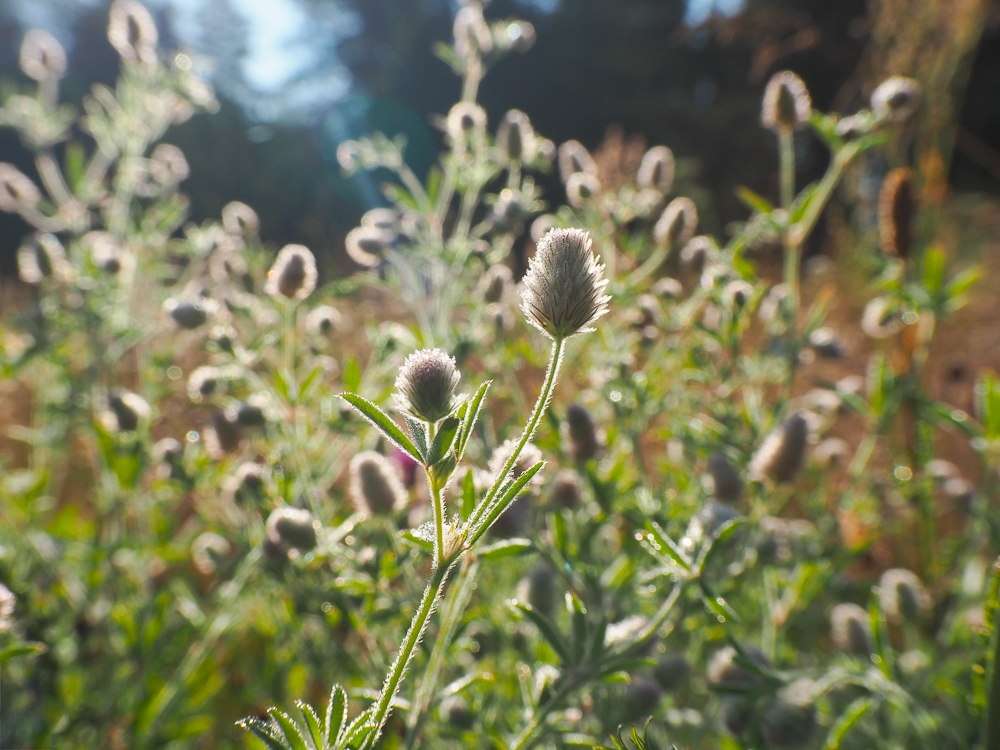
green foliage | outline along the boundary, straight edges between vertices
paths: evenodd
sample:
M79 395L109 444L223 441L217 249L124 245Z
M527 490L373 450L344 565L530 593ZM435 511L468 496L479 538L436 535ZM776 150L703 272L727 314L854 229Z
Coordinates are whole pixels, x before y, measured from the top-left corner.
M694 234L694 206L671 195L670 179L608 172L576 143L556 148L515 113L493 134L474 98L487 67L514 49L509 21L488 23L470 3L440 56L463 78L462 100L444 121L447 149L424 184L407 167L404 143L378 135L341 145L344 170L388 169L387 208L368 213L346 244L363 270L350 283L315 289L309 250L294 247L269 269L251 208L230 203L219 221L185 224L180 154L156 145L170 124L213 100L185 65L164 62L130 35L117 88L97 87L81 121L58 103L55 73L0 110L35 152L44 194L24 175L3 172L4 200L42 232L26 239L19 268L36 293L21 316L4 322L2 371L30 394L30 418L5 427L27 450L0 478L0 657L5 685L0 721L2 746L264 747L297 750L491 746L623 748L992 748L997 710L997 555L1000 525L991 509L1000 457L1000 382L983 378L974 417L933 399L923 383L937 323L965 303L979 271L954 269L944 250L928 239L907 258L871 257L873 299L860 325L873 341L866 388L831 382L817 360L839 354L823 297L805 307L798 287L800 251L851 164L889 139L893 124L868 114L849 132L837 116L813 114L811 125L833 154L826 176L775 206L748 188L740 196L752 213L726 243ZM612 307L585 337L559 330L545 359L541 337L518 312L512 257L538 243L550 226L588 232L604 267L575 279L590 286L531 311L598 299L606 276ZM423 417L384 409L407 354L436 347L466 375L469 391ZM845 601L861 605L871 655L852 653L826 621L831 607ZM941 435L968 443L982 465L983 484L975 489L937 458ZM920 578L876 578L861 562L877 534ZM782 247L784 286L758 276L754 252L774 242ZM533 177L558 167L570 204L546 205ZM682 655L683 675L656 669L666 654ZM944 502L963 517L948 533L939 523ZM551 287L539 262L529 305ZM114 12L147 23L140 6L119 1ZM794 149L782 148L783 174L794 178ZM61 170L52 145L70 140ZM807 424L805 445L784 424ZM851 444L833 439L851 419ZM372 459L362 471L350 459L363 451Z

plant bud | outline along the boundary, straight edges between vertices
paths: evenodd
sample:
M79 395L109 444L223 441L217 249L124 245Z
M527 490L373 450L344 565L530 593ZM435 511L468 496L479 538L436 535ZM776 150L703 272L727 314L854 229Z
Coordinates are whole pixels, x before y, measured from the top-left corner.
M13 615L17 600L15 595L4 585L0 583L0 633L6 632L12 629L14 624L13 619Z
M653 677L665 692L670 693L678 691L687 680L692 670L690 662L682 651L670 651L660 657L653 669Z
M838 438L827 438L817 445L813 452L813 458L819 465L825 468L840 465L846 462L850 456L851 450L850 446L843 440Z
M187 388L189 398L196 403L200 403L203 399L217 393L222 374L218 368L211 366L201 366L192 371L188 379Z
M111 234L101 231L90 231L81 238L81 243L89 252L95 266L111 276L117 275L122 269L125 262L126 255L119 240Z
M51 79L60 79L66 71L67 61L65 52L62 46L56 38L47 32L39 29L30 29L25 35L20 51L19 65L25 75L39 82Z
M47 279L62 280L68 275L69 269L64 248L54 235L46 233L36 233L28 238L18 251L18 266L20 278L26 283L33 284L39 284Z
M900 332L903 326L902 318L899 310L885 297L876 297L868 302L862 316L861 327L863 332L870 337L876 339L882 339L890 337Z
M514 284L512 271L506 266L502 265L494 265L489 268L484 276L481 286L481 292L484 300L488 303L499 303L506 299Z
M314 335L322 337L330 337L342 326L342 316L333 306L321 305L309 312L306 319L306 327L308 331Z
M197 537L192 544L191 553L193 566L198 573L204 576L210 576L216 573L219 560L225 558L232 549L232 545L222 536L213 532L204 532Z
M393 397L397 409L417 419L430 423L436 423L451 414L458 405L455 390L461 376L457 368L455 359L439 349L423 349L409 355L400 369L395 382L396 392Z
M587 409L580 404L572 404L567 407L566 416L567 430L571 445L571 451L575 461L586 461L596 456L600 448L596 427Z
M512 109L505 114L498 126L496 141L503 162L529 162L533 160L537 152L535 133L528 116L520 110Z
M0 211L9 212L16 212L35 208L41 199L40 191L33 181L12 164L0 161Z
M640 188L654 189L665 195L669 193L673 185L675 169L675 159L672 151L667 146L656 146L649 149L644 155L639 167L636 180Z
M879 230L881 245L884 252L906 260L912 251L913 237L913 224L917 208L913 170L906 168L898 168L891 171L885 179L879 198Z
M723 291L722 295L728 307L734 310L741 310L747 303L750 299L753 293L753 287L745 281L741 280L736 280L727 284Z
M811 98L805 84L799 76L790 71L781 71L772 76L767 85L764 93L761 119L764 127L776 131L791 131L808 123L812 112Z
M350 497L353 505L358 512L369 517L388 515L406 504L406 492L394 467L385 457L375 451L365 451L354 456L350 464Z
M540 563L533 568L522 582L519 588L519 595L534 609L547 617L551 617L562 598L562 590L559 584L554 570L546 563Z
M453 24L453 32L455 43L455 50L459 57L468 60L473 56L487 55L492 51L493 45L492 33L483 16L481 8L477 5L466 5L459 9Z
M795 750L812 746L811 742L818 728L815 705L810 694L812 690L804 690L793 683L774 699L765 712L761 724L761 729L769 747L778 750Z
M164 302L163 308L179 328L189 330L195 329L206 323L208 319L208 313L202 300L196 298L181 300L170 298Z
M884 571L879 582L879 596L882 607L890 621L897 623L907 622L918 622L930 611L931 603L930 598L920 579L911 570L897 568Z
M382 262L386 252L396 239L396 234L377 226L360 226L350 231L345 239L345 248L348 256L358 264L367 268L375 268Z
M742 498L744 483L740 472L723 453L716 452L709 456L707 467L708 474L706 488L709 493L722 503L735 504Z
M461 696L456 695L452 695L442 700L440 709L441 713L447 720L450 725L461 730L467 730L471 729L475 726L476 716L474 712L470 710L467 703Z
M246 400L239 403L236 407L236 420L241 426L249 428L257 428L265 426L268 421L268 406L269 400L267 394L263 393L259 393L251 396Z
M164 464L173 465L179 463L183 456L183 445L175 439L170 437L167 437L157 441L153 448L153 455L155 460Z
M273 511L268 518L266 524L266 536L271 543L286 550L294 550L300 552L308 552L316 546L320 525L308 510L289 507L282 507Z
M317 281L317 271L314 256L305 246L291 244L282 248L268 274L265 291L272 296L300 300L306 298L315 288Z
M590 233L577 229L554 229L544 236L529 263L529 269L523 280L521 309L530 323L555 341L593 330L591 326L607 312L610 299L604 292L608 282L603 276L604 267L592 253Z
M234 413L216 408L212 413L210 426L205 430L205 448L213 458L220 459L227 453L233 452L238 449L243 438L243 430Z
M720 709L720 721L729 733L738 737L743 735L752 727L755 716L755 708L754 703L741 696L730 695L723 698Z
M796 411L782 425L767 436L750 463L749 469L751 477L758 480L769 479L777 484L793 481L803 466L808 444L809 428L805 413Z
M583 484L578 474L570 469L565 469L555 474L550 491L550 502L553 507L559 509L570 509L578 507L583 502Z
M651 290L653 294L663 299L672 300L678 299L683 296L683 285L677 279L669 277L664 277L657 280Z
M655 711L662 695L662 690L656 681L647 677L633 676L625 689L619 708L618 723L628 724L646 719Z
M712 687L725 690L749 690L760 682L760 677L754 672L740 664L737 660L737 651L731 646L726 646L715 653L707 668L706 675L708 682ZM765 655L757 647L744 647L745 654L760 667L765 668L769 667L769 662Z
M148 403L141 396L123 389L117 389L108 395L108 408L112 419L108 421L109 429L114 429L120 432L133 431L138 429L140 422L149 418L151 411Z
M251 237L256 236L259 230L259 218L257 214L250 206L238 201L232 201L224 206L221 213L223 227L227 233L235 237Z
M108 32L108 40L125 62L136 62L151 63L156 61L156 47L158 40L158 33L152 18L146 9L139 3L132 0L116 0L111 4Z
M446 130L453 143L463 143L469 138L477 134L484 132L487 124L487 114L481 106L470 102L459 102L451 108L446 119Z
M821 327L811 332L808 337L808 346L820 356L826 359L842 359L846 354L845 346L842 341L833 330L827 327Z
M583 172L598 177L598 167L588 150L578 141L570 140L560 145L558 149L558 165L561 178L565 185L572 174Z
M897 76L889 78L879 85L872 94L870 103L873 115L879 120L897 123L904 122L912 116L919 105L921 96L921 85L915 79Z
M574 208L582 208L590 201L596 198L601 190L601 184L597 177L591 174L583 172L577 172L570 176L566 183L567 202Z
M697 227L698 219L697 209L695 205L688 197L678 197L669 203L654 227L653 235L657 244L673 247L682 246L692 238Z
M835 606L830 613L831 635L833 642L838 649L846 653L867 658L872 653L873 645L873 640L868 613L862 607L852 603L842 603Z

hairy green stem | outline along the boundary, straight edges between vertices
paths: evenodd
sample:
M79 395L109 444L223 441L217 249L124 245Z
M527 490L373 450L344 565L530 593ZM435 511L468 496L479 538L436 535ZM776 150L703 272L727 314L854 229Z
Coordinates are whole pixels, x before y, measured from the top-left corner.
M544 381L528 422L514 449L504 465L498 473L492 486L484 499L475 510L469 519L468 526L470 530L470 543L486 532L484 528L479 528L484 519L489 517L499 503L499 490L510 473L525 447L532 438L542 417L546 410L551 399L558 376L565 348L565 339L560 338L553 341L549 362Z
M392 701L395 696L404 677L409 664L428 624L436 604L446 585L450 571L454 565L454 561L444 565L435 567L413 618L395 659L386 677L372 716L368 723L374 729L364 747L372 748L379 738L390 713Z

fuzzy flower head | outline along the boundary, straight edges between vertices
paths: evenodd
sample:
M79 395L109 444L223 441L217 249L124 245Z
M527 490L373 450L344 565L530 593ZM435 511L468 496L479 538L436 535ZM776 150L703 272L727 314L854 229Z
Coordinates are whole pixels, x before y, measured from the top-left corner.
M761 119L763 126L775 131L789 131L807 124L812 112L811 97L802 79L792 71L781 71L772 76L766 87L763 100Z
M356 510L366 516L371 517L390 514L405 504L406 492L395 469L385 457L375 451L365 451L354 456L350 464L350 499Z
M439 349L424 349L409 355L401 368L395 382L396 391L394 398L397 409L417 419L434 424L452 413L458 404L455 393L460 376L455 359Z
M868 613L859 605L852 603L843 603L835 605L830 614L831 635L834 645L840 650L850 654L866 657L872 652L873 640Z
M279 296L299 300L306 298L315 288L317 281L317 270L314 256L309 249L302 245L292 244L282 248L268 274L265 291L272 296Z
M65 51L57 39L47 32L37 29L32 29L26 33L20 50L19 63L22 71L29 77L37 81L62 78L66 70L67 62Z
M140 3L133 0L116 0L111 7L109 16L108 35L109 41L125 62L134 62L151 63L156 61L156 47L158 40L158 33L151 15Z
M871 109L877 119L897 123L907 120L916 110L920 103L921 85L915 79L899 76L893 76L886 80L876 88L871 97Z
M16 596L5 586L0 583L0 633L10 630L13 626L13 614L16 603Z
M524 277L521 308L530 323L552 339L558 341L593 330L592 325L607 312L610 299L604 292L608 282L604 277L604 265L599 262L591 250L592 243L589 233L578 229L553 229L543 237Z
M672 151L667 146L654 146L645 153L639 167L636 180L638 185L643 188L652 188L663 194L669 193L673 185L675 172L675 159Z

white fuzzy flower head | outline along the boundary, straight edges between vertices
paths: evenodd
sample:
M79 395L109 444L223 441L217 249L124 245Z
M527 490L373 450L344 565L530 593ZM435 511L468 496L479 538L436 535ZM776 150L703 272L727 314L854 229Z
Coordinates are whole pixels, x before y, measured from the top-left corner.
M382 262L386 252L397 237L394 232L377 225L363 225L350 230L345 239L345 248L349 257L360 265L369 268L375 268Z
M566 183L571 175L581 171L598 177L598 167L592 156L583 144L575 140L570 140L560 145L558 149L558 167L562 181Z
M505 162L524 162L533 160L537 151L537 146L534 130L527 115L520 110L512 109L505 114L498 127L496 140L498 147Z
M675 169L675 161L673 153L667 146L653 146L645 153L638 170L636 181L640 188L652 188L663 194L669 193L673 185Z
M772 76L767 85L764 93L761 118L762 124L769 129L776 131L790 131L808 124L812 111L811 97L802 79L792 71L781 71Z
M16 603L16 596L5 586L0 583L0 633L10 630L13 626L13 614Z
M793 481L803 466L808 446L809 426L805 413L796 411L783 424L768 435L752 459L749 469L750 477L762 481L766 478L778 484Z
M698 214L696 205L688 197L678 197L669 203L654 227L654 239L659 245L668 244L672 247L685 245L693 236L698 224Z
M578 172L571 175L566 183L567 202L574 208L583 208L586 203L596 198L601 190L601 184L598 178L590 173Z
M41 198L40 191L31 179L13 165L5 162L0 162L0 211L13 212L34 208Z
M458 404L454 393L460 378L455 359L439 349L423 349L412 354L406 359L396 378L394 400L398 409L421 421L435 423L452 413Z
M300 300L304 299L315 289L317 281L317 270L314 256L309 249L302 245L292 244L282 248L268 274L265 291L272 296Z
M372 517L390 514L404 505L406 500L406 492L396 470L385 457L375 451L365 451L354 456L350 464L350 487L349 492L351 501L357 511L368 517Z
M871 97L870 101L872 112L877 119L896 123L905 121L915 112L920 103L921 89L920 83L914 79L900 76L893 76L886 80L876 88Z
M591 251L592 243L589 233L579 229L555 229L549 231L539 243L523 281L521 309L531 324L554 340L562 340L578 334L591 331L594 323L607 312L610 299L604 292L608 282L604 277L604 267Z
M33 29L26 32L20 51L19 63L22 71L29 77L37 81L62 78L66 70L67 62L66 54L62 46L56 38L47 32L39 29Z
M18 251L18 263L19 275L24 282L31 284L39 284L47 279L62 280L66 278L69 272L69 266L63 246L54 235L46 233L38 233L28 238Z
M879 582L879 596L882 607L890 621L897 623L906 621L917 622L927 615L931 607L930 595L916 574L909 570L900 568L886 570L882 575Z
M134 0L115 0L111 7L109 17L108 40L125 62L134 62L151 63L156 61L156 47L158 40L158 32L151 16L144 6Z
M224 206L221 213L222 223L226 232L234 236L251 236L256 235L259 229L259 218L257 214L250 206L237 201L233 201Z
M873 640L868 613L859 605L852 603L842 603L835 606L830 613L831 635L833 642L838 649L847 653L865 657L871 653L873 646Z

